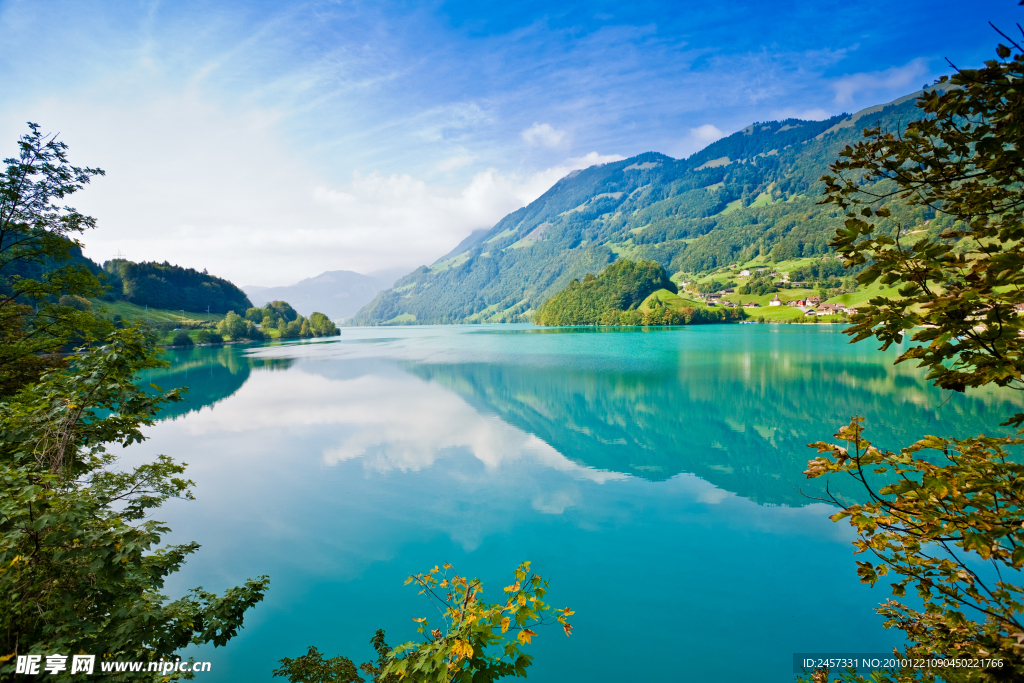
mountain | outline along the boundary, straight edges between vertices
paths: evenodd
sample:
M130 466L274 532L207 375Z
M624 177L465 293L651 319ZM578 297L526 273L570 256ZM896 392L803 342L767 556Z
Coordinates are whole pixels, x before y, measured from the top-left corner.
M422 266L377 295L351 322L357 324L501 322L529 320L539 305L574 280L599 272L618 257L656 260L673 274L696 274L759 257L770 262L823 255L842 217L832 206L819 206L821 178L843 147L861 138L863 127L879 125L891 128L919 118L915 93L890 103L820 121L792 119L757 123L714 143L683 161L652 152L570 173L534 202L506 216L483 235L472 234L460 247L431 266ZM891 207L906 227L931 222L930 231L945 225L930 209Z
M302 315L308 316L315 311L322 312L335 321L350 318L371 300L379 292L391 286L402 273L391 270L365 275L351 271L339 270L325 272L317 276L305 279L293 285L273 287L247 286L242 287L257 308L273 300L286 301Z

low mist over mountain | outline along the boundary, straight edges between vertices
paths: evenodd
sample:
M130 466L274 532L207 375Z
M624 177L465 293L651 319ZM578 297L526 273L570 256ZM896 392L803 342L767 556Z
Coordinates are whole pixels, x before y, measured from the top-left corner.
M308 316L315 311L321 312L334 320L349 319L371 300L379 292L393 285L396 279L405 273L407 269L388 269L366 275L346 270L329 271L288 286L266 287L248 285L241 288L257 308L273 300L284 300L302 315Z
M528 320L543 301L566 286L570 281L601 270L619 257L656 260L673 273L698 273L761 256L770 261L824 255L841 217L833 206L819 206L822 176L844 147L862 138L863 128L880 124L890 129L921 117L913 94L886 104L820 121L788 120L756 123L681 161L655 152L570 173L537 200L505 217L485 234L473 233L456 250L432 265L420 267L383 291L351 321L356 324L495 322ZM927 208L903 209L903 225L917 225L936 218ZM942 218L930 221L936 230Z

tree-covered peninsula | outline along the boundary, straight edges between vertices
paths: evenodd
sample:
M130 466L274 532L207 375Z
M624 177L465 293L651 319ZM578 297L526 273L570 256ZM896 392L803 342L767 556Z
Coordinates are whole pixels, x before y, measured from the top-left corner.
M677 301L667 304L660 297L651 295L660 292L669 295L677 294L677 289L662 266L654 261L633 261L622 259L604 269L597 277L587 274L582 281L573 279L566 288L549 299L540 306L534 318L536 324L548 326L593 325L671 325L710 322L729 322L743 319L743 310L708 309L702 306L672 305L686 301L673 297Z

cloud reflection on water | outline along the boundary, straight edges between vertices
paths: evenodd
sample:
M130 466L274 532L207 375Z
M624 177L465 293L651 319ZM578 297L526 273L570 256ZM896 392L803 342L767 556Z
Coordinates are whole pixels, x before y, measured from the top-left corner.
M297 368L290 373L260 373L251 377L244 390L215 410L204 409L180 426L184 431L195 436L229 432L246 432L254 428L332 425L343 426L341 443L322 451L322 461L327 465L362 458L366 469L382 473L393 471L418 471L430 467L449 449L464 448L491 470L506 462L526 457L573 476L601 483L628 475L584 467L568 459L538 437L509 425L495 415L481 414L453 391L411 375L363 375L349 379L332 379Z

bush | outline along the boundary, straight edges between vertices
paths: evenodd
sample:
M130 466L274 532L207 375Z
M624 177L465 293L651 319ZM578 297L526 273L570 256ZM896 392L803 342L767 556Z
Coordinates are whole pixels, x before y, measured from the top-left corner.
M79 311L92 311L92 303L87 299L81 296L70 294L72 295L64 295L59 298L59 305L69 307Z
M172 346L193 346L194 342L186 330L179 330L172 340Z
M203 329L198 332L197 336L197 340L199 344L212 343L222 343L223 339L221 335L215 332Z

